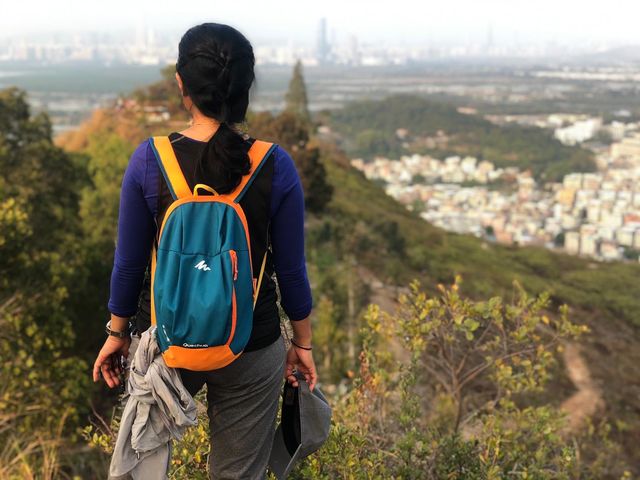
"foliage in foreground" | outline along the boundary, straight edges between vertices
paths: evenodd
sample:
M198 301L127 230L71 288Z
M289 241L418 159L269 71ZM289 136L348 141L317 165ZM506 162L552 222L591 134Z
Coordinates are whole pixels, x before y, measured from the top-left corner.
M441 286L440 296L430 298L413 282L408 294L401 298L399 311L392 315L382 314L376 306L370 307L362 333L363 345L359 375L354 390L339 400L332 437L323 450L305 462L296 478L427 478L442 479L557 478L603 478L604 474L623 475L611 469L610 458L582 459L579 439L566 431L564 417L555 405L534 403L528 400L532 395L543 391L556 366L556 353L562 342L575 340L585 328L569 322L566 307L554 316L546 316L547 296L531 298L518 287L512 304L496 298L476 303L459 296L457 283L448 289Z
M557 352L564 342L575 340L586 329L569 321L566 308L561 308L557 315L547 315L548 299L545 295L533 299L517 287L514 301L506 304L500 297L477 303L461 297L456 283L451 288L440 287L440 296L428 297L414 281L409 293L401 297L399 310L394 315L384 314L374 305L369 308L361 334L360 370L352 389L334 397L334 424L327 444L298 467L291 477L299 479L372 478L435 479L531 479L630 478L614 460L617 446L606 438L606 431L598 429L587 432L604 448L596 453L582 451L582 435L567 431L564 415L555 405L533 402L532 395L543 392L557 365ZM206 478L206 454L208 447L206 422L202 421L174 445L170 479ZM91 444L109 452L113 444L113 433L89 427L86 434Z
M16 89L0 91L0 252L0 380L0 478L63 478L59 448L73 438L73 429L88 410L86 399L89 381L86 363L71 350L75 338L68 300L74 285L81 282L83 271L78 260L80 229L77 218L79 200L77 192L84 176L74 163L74 159L52 143L50 122L46 115L31 116L24 93Z

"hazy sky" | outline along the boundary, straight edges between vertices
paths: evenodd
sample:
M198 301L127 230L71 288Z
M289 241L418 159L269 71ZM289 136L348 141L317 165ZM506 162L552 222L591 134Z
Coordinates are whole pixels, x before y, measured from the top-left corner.
M182 31L193 24L205 21L215 21L229 23L239 28L253 41L263 41L271 39L315 42L319 17L326 17L330 28L337 36L356 35L361 42L420 43L474 43L486 41L490 27L496 44L555 42L563 44L596 43L600 42L640 44L640 0L387 0L279 0L271 1L249 0L231 0L224 2L213 0L186 0L176 1L154 0L0 0L0 35L56 31L95 30L107 31L149 25L158 30Z

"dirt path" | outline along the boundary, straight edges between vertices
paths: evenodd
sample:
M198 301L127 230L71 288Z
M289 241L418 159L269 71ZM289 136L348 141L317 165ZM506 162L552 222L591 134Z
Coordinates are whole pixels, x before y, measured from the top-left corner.
M577 392L563 402L561 408L567 413L568 419L568 423L565 429L565 433L572 433L577 431L584 427L586 421L600 410L604 408L605 404L602 393L600 389L593 380L588 366L581 354L579 345L571 343L566 345L563 354L564 361L566 368L567 374L577 390Z

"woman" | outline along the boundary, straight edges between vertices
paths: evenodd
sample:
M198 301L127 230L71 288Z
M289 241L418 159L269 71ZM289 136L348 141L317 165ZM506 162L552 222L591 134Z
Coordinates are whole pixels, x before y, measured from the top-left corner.
M311 294L305 266L303 228L304 207L301 183L292 160L286 151L278 147L268 159L240 202L247 218L253 265L260 265L268 244L267 267L254 312L252 333L243 354L226 368L205 372L179 370L185 386L193 396L206 384L212 448L209 459L212 478L263 478L270 453L282 376L297 387L294 369L303 372L312 389L317 379L311 348ZM249 170L250 162L247 152L253 141L240 135L233 126L244 121L249 101L249 91L254 79L254 56L251 44L240 32L226 25L207 23L190 28L181 39L175 77L186 108L192 116L190 127L168 135L190 188L199 183L207 184L220 193L231 192ZM172 199L148 142L144 140L133 154L123 179L116 249L109 304L112 331L126 331L130 317L136 313L141 293L142 299L136 319L139 330L149 328L148 283L143 284L156 231ZM109 335L94 364L94 382L101 376L112 389L120 383L116 358L128 355L130 338ZM292 322L294 343L286 354L280 332L274 274L277 278L281 294L281 305Z

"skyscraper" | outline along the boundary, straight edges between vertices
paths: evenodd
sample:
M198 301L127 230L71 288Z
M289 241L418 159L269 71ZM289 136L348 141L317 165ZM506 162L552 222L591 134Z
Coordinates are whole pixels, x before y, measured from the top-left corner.
M490 53L494 46L494 32L492 23L489 23L487 29L487 35L485 49L487 53Z
M321 18L319 24L317 44L316 51L316 57L319 64L325 64L329 62L330 58L330 46L327 39L327 23L326 18Z

